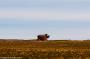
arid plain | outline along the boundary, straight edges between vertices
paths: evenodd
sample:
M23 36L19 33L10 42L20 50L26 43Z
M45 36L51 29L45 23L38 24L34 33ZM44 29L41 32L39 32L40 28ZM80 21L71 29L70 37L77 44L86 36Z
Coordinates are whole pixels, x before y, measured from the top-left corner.
M18 39L7 40L1 39L0 42L0 58L3 57L17 57L19 59L20 59L19 57L21 57L21 59L86 59L90 59L90 41L88 40L52 40L44 41L30 40L16 40Z

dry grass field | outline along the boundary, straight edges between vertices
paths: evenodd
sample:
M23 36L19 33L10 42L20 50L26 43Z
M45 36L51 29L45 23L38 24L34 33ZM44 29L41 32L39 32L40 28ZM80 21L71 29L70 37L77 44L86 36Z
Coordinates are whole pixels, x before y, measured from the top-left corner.
M90 59L90 42L89 40L79 41L73 40L75 41L71 40L56 40L42 41L28 40L5 40L1 39L0 42L0 58L5 59L3 58L11 59L9 58L14 59Z

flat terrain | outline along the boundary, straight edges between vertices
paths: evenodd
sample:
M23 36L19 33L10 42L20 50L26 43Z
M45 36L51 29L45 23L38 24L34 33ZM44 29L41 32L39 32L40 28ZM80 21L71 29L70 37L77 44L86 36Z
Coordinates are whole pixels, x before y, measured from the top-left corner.
M18 57L18 58L19 59L19 57L22 57L21 59L90 59L90 41L88 40L82 40L84 41L78 40L80 41L74 40L55 40L43 41L29 40L14 40L16 39L12 40L14 39L10 40L5 40L1 39L0 42L0 57Z

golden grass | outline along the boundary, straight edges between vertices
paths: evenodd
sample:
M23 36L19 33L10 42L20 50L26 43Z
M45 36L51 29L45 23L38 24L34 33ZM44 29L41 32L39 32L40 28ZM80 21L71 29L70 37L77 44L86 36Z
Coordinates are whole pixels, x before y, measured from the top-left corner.
M81 59L85 57L89 57L90 55L90 41L88 40L81 41L77 41L73 40L75 41L65 40L57 40L43 41L28 40L0 40L0 57L23 57L25 59L66 59L70 57L78 59L78 58L82 58Z

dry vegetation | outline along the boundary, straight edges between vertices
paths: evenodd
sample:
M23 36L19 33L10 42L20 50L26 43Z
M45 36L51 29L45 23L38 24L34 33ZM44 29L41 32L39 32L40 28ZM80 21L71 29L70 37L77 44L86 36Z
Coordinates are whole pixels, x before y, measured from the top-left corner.
M89 40L81 41L76 41L64 40L60 40L46 41L40 41L26 40L0 40L0 57L22 57L22 59L90 59L89 56L90 58L90 42Z

